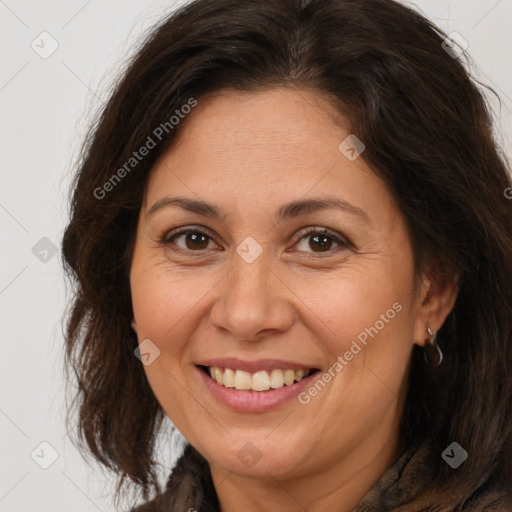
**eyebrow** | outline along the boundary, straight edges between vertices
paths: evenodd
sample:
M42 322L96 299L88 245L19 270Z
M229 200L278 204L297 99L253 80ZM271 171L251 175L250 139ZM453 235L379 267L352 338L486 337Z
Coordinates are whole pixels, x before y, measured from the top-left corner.
M332 196L313 198L293 201L282 206L278 211L277 218L279 222L295 218L310 213L327 209L337 209L354 215L368 223L371 223L368 214L360 208L340 198ZM160 210L169 206L177 206L189 211L206 217L210 217L220 221L224 221L226 216L219 207L208 202L182 197L163 197L154 203L147 213L148 217Z

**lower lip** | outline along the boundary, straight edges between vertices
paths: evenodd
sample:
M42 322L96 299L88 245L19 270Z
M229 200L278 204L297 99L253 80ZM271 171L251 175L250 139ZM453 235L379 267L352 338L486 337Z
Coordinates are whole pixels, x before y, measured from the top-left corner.
M318 372L312 374L300 381L289 386L286 385L280 388L263 391L239 391L232 388L228 388L221 385L208 376L202 369L196 367L207 388L218 401L236 411L241 412L264 412L278 407L299 395L303 389L307 387Z

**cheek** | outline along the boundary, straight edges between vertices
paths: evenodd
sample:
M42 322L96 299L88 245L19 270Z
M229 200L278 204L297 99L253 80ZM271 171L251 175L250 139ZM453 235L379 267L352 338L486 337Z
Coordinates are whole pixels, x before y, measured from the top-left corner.
M177 365L177 357L181 357L187 348L187 341L190 337L191 330L198 326L207 306L208 294L219 280L219 275L211 270L198 268L192 269L180 269L172 267L167 261L161 261L153 262L150 255L146 257L141 249L141 254L134 257L131 273L131 289L133 310L137 325L137 332L139 340L150 339L160 350L166 365Z
M336 376L334 386L345 393L349 387L359 399L354 402L371 403L378 399L380 392L398 394L403 384L412 345L413 315L411 300L414 272L413 262L407 253L393 258L362 258L352 265L348 265L334 277L318 282L315 288L308 283L301 293L305 297L310 297L307 306L317 314L309 328L318 333L326 333L323 337L329 367ZM349 400L351 408L359 408L358 403L354 403L345 395L344 399L331 404L334 409L347 406L340 403Z
M410 300L410 292L412 285L411 277L407 272L403 272L399 275L390 268L375 261L364 265L356 265L344 269L335 276L315 282L315 286L305 282L302 291L297 290L297 295L308 298L305 302L317 315L320 327L323 323L326 334L334 334L339 340L340 348L344 349L343 342L349 339L355 339L361 333L360 339L364 341L364 333L375 324L378 331L390 331L389 326L400 323L402 317L406 316L404 311ZM334 346L338 342L333 340Z
M130 283L133 311L137 323L139 340L143 337L159 339L158 332L172 324L173 317L181 313L175 308L180 308L180 304L175 297L177 292L173 282L175 278L160 258L156 257L155 252L136 243L130 274Z
M197 288L185 285L179 274L173 273L160 264L152 265L150 261L134 258L130 280L134 315L137 325L137 336L140 344L148 340L158 348L158 356L148 365L144 365L144 371L155 396L169 417L186 419L189 405L186 399L189 395L183 393L183 383L184 379L182 362L187 350L187 325L202 294ZM187 431L191 428L185 423L178 422L177 427Z
M315 405L330 412L329 417L350 417L354 414L360 414L364 417L374 417L377 423L399 395L403 385L412 346L411 335L413 323L411 319L410 292L407 275L403 275L401 280L397 280L383 267L381 271L372 273L355 271L348 273L335 285L323 286L323 301L316 304L319 315L310 329L317 333L326 333L322 338L327 353L326 364L327 368L323 375L331 392L325 394L325 401L318 400ZM321 392L311 389L311 397L304 397L304 403ZM317 385L317 390L323 389L323 385Z

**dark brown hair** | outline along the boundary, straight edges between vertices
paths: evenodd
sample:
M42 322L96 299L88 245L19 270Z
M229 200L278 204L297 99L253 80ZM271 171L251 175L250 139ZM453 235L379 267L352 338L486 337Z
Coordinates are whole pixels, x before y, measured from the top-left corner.
M141 362L133 355L138 342L130 326L132 315L129 272L137 220L147 180L156 159L166 151L186 120L168 128L160 142L118 181L111 180L156 129L192 99L199 101L205 93L226 88L248 91L274 87L306 88L327 96L335 108L350 120L352 130L367 146L362 157L390 188L410 226L416 269L459 276L459 293L454 309L439 332L438 340L446 359L435 369L424 364L420 347L413 348L409 386L401 434L406 447L428 438L440 452L455 440L470 454L469 460L454 472L439 455L434 479L425 483L422 497L430 496L432 505L439 502L462 506L477 487L489 482L504 488L511 483L512 311L512 203L503 193L511 184L505 159L493 139L490 112L485 99L460 58L454 58L441 45L446 35L415 11L391 0L196 0L172 14L154 29L122 74L101 115L86 139L74 185L70 221L64 234L62 254L67 271L75 286L66 328L66 369L72 369L77 383L78 437L82 449L120 476L116 497L127 481L135 482L145 498L159 489L153 461L156 432L165 416L148 383Z

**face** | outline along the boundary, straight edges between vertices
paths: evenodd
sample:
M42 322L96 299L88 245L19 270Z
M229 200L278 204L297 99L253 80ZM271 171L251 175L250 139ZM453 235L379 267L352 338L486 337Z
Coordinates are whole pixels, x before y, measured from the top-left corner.
M202 98L185 120L177 139L152 170L140 214L130 276L135 328L140 342L151 348L151 362L143 367L156 398L183 436L204 455L211 464L239 475L284 478L310 474L339 460L368 462L386 446L395 446L413 340L423 341L426 322L423 306L426 294L415 288L414 264L406 223L386 186L348 144L338 147L351 134L349 125L318 92L275 89L253 93L225 91ZM219 368L212 373L226 379L226 387L211 379L209 366ZM300 370L315 370L300 381Z

